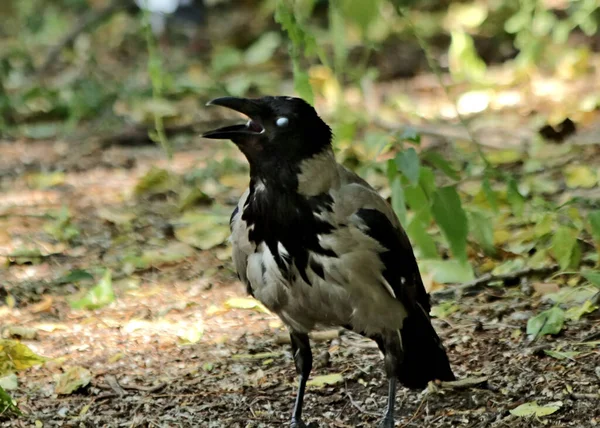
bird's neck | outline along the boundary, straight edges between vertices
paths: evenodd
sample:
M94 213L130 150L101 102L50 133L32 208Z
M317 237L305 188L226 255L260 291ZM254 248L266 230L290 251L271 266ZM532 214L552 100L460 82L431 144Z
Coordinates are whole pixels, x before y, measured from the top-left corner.
M337 164L331 146L311 157L295 163L290 163L283 160L279 160L270 164L251 165L251 178L250 187L257 192L267 191L271 195L283 193L297 193L302 196L309 197L319 195L339 186L340 179Z

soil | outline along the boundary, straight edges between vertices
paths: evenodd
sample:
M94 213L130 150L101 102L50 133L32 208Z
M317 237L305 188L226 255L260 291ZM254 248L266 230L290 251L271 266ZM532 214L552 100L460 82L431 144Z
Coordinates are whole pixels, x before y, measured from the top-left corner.
M287 427L296 390L296 378L284 327L276 317L256 309L228 308L228 299L246 296L222 248L195 252L185 259L114 278L117 301L98 310L72 310L66 299L78 290L70 284L60 285L52 280L72 269L110 263L120 258L113 225L97 214L101 208L135 208L143 212L143 220L126 236L142 248L150 248L155 237L162 242L174 242L162 212L172 201L165 199L133 201L124 197L153 165L167 165L159 148L152 147L114 147L90 152L75 162L62 142L13 142L2 143L0 213L0 252L9 253L8 240L44 243L47 255L38 264L14 264L0 269L4 291L17 299L15 304L0 307L1 324L35 328L37 339L22 341L50 361L19 374L19 388L11 392L24 416L17 417L0 416L0 426L29 427ZM527 280L519 287L487 287L482 293L456 301L456 310L443 320L433 319L446 348L458 379L486 378L464 388L432 384L424 391L397 390L396 427L593 427L600 423L600 320L593 316L568 324L560 335L531 342L524 334L529 317L547 306L537 297L531 297ZM372 341L344 331L313 342L314 376L340 373L343 379L335 384L308 388L304 411L305 419L322 427L376 427L385 406L387 388L381 355ZM73 247L51 242L43 232L44 219L33 216L67 204L82 234L81 245ZM32 190L26 183L25 158L30 168L41 170L59 165L67 172L64 185L44 190ZM55 379L69 367L78 365L92 372L90 385L65 396L55 394ZM175 171L186 171L211 157L210 149L195 146L179 152L169 166ZM557 412L543 417L516 417L508 411L533 400L542 405L559 401ZM543 350L569 349L581 352L571 358L555 359ZM182 344L181 335L194 329L204 332L197 343Z

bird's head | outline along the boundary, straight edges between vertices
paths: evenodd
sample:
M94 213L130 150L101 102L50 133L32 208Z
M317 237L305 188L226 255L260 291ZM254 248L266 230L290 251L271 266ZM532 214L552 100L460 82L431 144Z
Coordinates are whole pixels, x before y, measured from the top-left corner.
M277 96L270 96L254 99L231 97L223 97L212 100L206 104L226 107L248 116L249 120L244 124L228 126L204 133L203 138L220 139L228 139L234 142L245 155L252 166L257 167L285 163L289 165L297 165L330 147L332 134L330 128L318 115L312 106L300 98Z

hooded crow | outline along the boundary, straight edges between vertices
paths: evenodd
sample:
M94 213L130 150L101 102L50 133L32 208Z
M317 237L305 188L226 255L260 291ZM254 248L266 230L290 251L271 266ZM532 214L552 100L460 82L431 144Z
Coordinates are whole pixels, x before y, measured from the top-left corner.
M250 117L246 124L229 126L205 133L204 138L231 140L242 152L250 164L250 184L231 216L231 236L233 261L240 279L247 287L248 292L279 316L289 329L299 385L291 422L291 427L306 427L301 417L306 383L313 365L308 333L312 330L328 326L342 326L374 340L384 355L385 369L389 382L388 402L381 428L394 427L394 406L397 380L408 388L424 388L429 381L436 379L447 381L455 379L445 351L430 321L430 305L409 240L391 207L366 181L336 162L331 144L332 131L311 106L300 98L278 96L253 99L230 97L217 98L206 104L226 107Z

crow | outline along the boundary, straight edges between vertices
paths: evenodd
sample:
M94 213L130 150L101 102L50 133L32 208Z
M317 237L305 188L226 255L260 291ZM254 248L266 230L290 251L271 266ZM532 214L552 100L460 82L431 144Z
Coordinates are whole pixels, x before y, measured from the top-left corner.
M214 99L206 104L225 107L246 115L249 119L246 124L223 127L203 134L205 138L231 140L245 156L250 166L250 184L232 214L230 222L233 263L248 292L281 318L289 330L299 384L290 427L307 427L301 417L306 383L312 368L312 357L308 333L315 329L328 326L341 326L375 340L384 357L384 364L389 386L386 411L380 427L394 427L394 406L397 380L408 388L424 388L430 380L455 380L447 355L430 321L430 304L409 239L389 204L363 179L336 162L332 148L332 131L311 105L298 97L270 96L254 99L227 97Z

